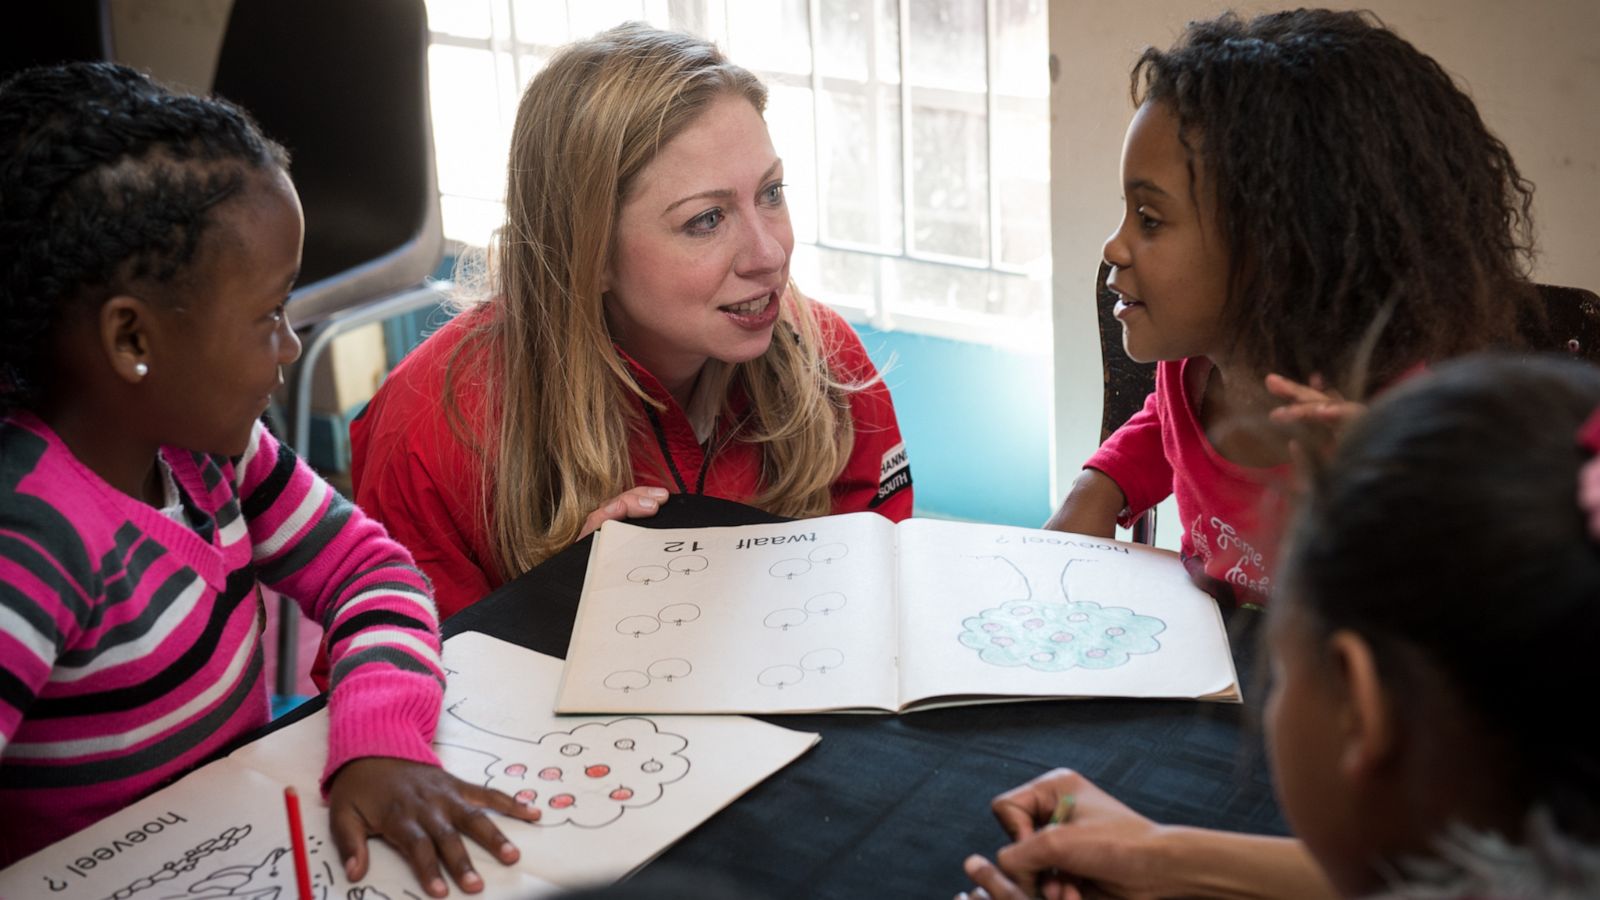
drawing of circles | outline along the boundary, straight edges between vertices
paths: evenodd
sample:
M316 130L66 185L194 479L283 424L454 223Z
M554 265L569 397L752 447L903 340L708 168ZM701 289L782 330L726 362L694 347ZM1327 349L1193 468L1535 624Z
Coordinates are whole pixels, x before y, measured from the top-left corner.
M773 564L769 569L769 573L774 576L789 579L802 574L810 570L811 566L808 561L801 559L785 559Z
M619 690L626 693L636 690L641 690L649 685L650 679L646 673L634 670L624 670L608 674L603 681L603 685L608 689Z
M764 669L758 676L758 683L764 686L782 689L787 686L797 683L803 678L804 673L800 668L789 665L780 665Z
M624 618L617 624L616 629L619 633L636 637L648 634L652 634L659 630L661 626L660 620L653 616L637 615Z
M627 751L635 749L636 744L635 740L630 738L622 738L614 742L614 747L619 750Z
M825 616L832 612L837 611L845 607L846 603L846 596L839 592L829 592L815 596L806 601L805 608L808 612L819 613Z
M671 574L667 568L655 565L637 566L629 572L627 577L630 582L648 584L666 579Z
M826 564L843 558L848 555L848 547L841 543L831 543L818 546L807 555L811 561Z
M1126 633L1126 630L1121 627L1113 626L1105 629L1105 634L1112 637L1120 636Z
M786 631L790 628L802 624L807 618L805 611L797 608L784 608L769 613L764 620L765 627L774 628Z
M615 801L621 802L631 799L634 795L633 789L625 787L620 787L610 792L609 798Z
M679 625L697 620L701 614L700 608L696 604L681 603L665 606L660 610L658 617L661 622Z
M1069 642L1073 640L1073 635L1069 632L1057 632L1051 636L1051 640L1058 643Z
M800 659L800 666L806 670L826 674L828 670L840 667L844 661L844 656L841 650L831 648L812 650Z
M648 774L653 774L661 772L665 766L660 761L652 758L641 764L640 770Z
M1030 606L1013 606L1010 611L1015 616L1019 617L1031 614L1034 609Z
M567 743L560 748L559 752L564 756L573 757L581 754L584 748L580 744L574 743Z
M668 658L653 662L647 668L647 672L651 678L658 678L668 682L688 676L692 671L692 666L686 659L678 658ZM631 749L632 742L629 741L630 747L626 749Z
M704 557L696 555L675 558L667 564L671 571L684 574L690 574L701 571L707 568L708 562Z

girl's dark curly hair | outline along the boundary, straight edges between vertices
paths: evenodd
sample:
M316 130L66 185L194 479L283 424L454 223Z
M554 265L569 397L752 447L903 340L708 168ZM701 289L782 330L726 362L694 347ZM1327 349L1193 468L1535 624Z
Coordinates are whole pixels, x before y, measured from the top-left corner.
M34 402L49 373L51 336L69 309L86 310L125 290L161 301L192 285L188 268L204 235L216 220L212 210L242 189L250 172L288 165L284 149L264 137L247 113L222 100L174 94L133 69L109 63L77 63L25 70L0 85L0 409Z
M1455 708L1424 690L1436 672L1481 726L1488 749L1507 757L1493 775L1511 791L1548 808L1565 831L1588 838L1600 837L1600 743L1591 716L1576 711L1572 700L1600 690L1600 670L1593 662L1593 642L1600 625L1600 543L1591 534L1578 498L1579 468L1594 455L1579 444L1578 431L1600 403L1600 368L1557 356L1477 354L1439 366L1385 393L1347 433L1329 464L1318 474L1286 543L1279 586L1289 606L1307 612L1320 632L1354 629L1372 644L1380 672L1403 704L1400 715L1412 720Z
M1417 361L1444 358L1483 346L1517 343L1519 316L1528 316L1536 293L1526 276L1532 264L1531 184L1522 178L1505 146L1487 130L1472 101L1440 66L1367 13L1296 9L1243 21L1231 14L1192 24L1170 50L1146 49L1132 70L1132 100L1168 104L1177 116L1193 177L1196 160L1215 188L1220 226L1230 248L1232 280L1223 322L1246 358L1261 368L1303 380L1318 372L1348 390L1386 382Z

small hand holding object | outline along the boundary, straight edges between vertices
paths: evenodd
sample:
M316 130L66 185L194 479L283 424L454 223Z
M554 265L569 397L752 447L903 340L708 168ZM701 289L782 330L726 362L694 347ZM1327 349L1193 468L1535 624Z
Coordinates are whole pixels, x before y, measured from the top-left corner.
M997 797L991 804L996 818L1016 842L1000 850L994 863L976 854L965 861L965 872L980 888L973 896L1012 900L1043 896L1050 900L1077 900L1084 897L1089 884L1120 897L1154 897L1162 894L1155 852L1163 827L1139 815L1072 770L1058 769Z
M432 897L445 897L449 891L440 869L440 862L466 894L483 890L483 880L473 868L461 835L471 838L507 865L516 862L521 853L497 828L486 809L530 822L539 819L540 811L501 792L463 781L435 766L393 758L367 757L345 764L330 782L328 796L332 836L351 882L365 878L369 865L367 838L379 835L407 859L424 890Z
M647 486L629 489L606 503L587 517L578 537L583 538L598 529L608 520L621 520L654 516L662 503L667 501L669 493L665 488Z

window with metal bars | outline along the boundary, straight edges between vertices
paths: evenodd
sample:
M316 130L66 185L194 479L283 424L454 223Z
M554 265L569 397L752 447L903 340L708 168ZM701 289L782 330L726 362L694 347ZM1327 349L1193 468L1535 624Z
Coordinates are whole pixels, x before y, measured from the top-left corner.
M1049 132L1045 0L429 0L434 118L446 234L464 244L482 246L502 220L505 158L517 100L528 80L558 46L631 19L693 32L715 40L732 59L760 76L771 91L767 119L784 168L797 244L791 270L804 291L881 330L897 329L998 345L1049 345Z

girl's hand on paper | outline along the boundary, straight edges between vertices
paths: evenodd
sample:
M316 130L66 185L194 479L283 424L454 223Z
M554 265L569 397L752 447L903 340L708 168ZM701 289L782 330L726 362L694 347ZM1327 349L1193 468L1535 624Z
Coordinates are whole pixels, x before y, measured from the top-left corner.
M1016 842L998 851L995 864L977 855L966 860L965 870L979 887L998 900L1039 896L1052 900L1074 900L1090 895L1086 882L1117 896L1135 898L1167 895L1158 851L1166 829L1128 808L1077 773L1059 768L995 798L992 805L995 817ZM1047 825L1063 794L1075 797L1070 822Z
M634 487L609 501L586 518L579 537L585 537L601 527L607 520L622 520L654 516L662 503L667 501L670 493L662 487Z
M432 897L446 897L449 889L441 873L441 863L464 893L478 893L485 885L470 861L461 836L469 836L506 865L518 861L521 852L497 828L486 809L527 821L537 821L540 811L501 792L463 781L435 766L393 758L367 757L345 764L329 782L328 797L332 835L349 880L355 883L366 876L369 862L366 839L381 836L407 860L425 891Z

